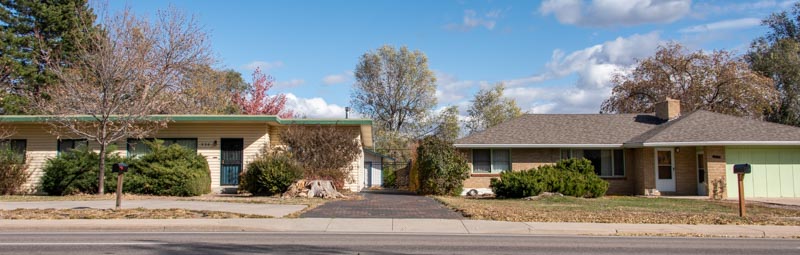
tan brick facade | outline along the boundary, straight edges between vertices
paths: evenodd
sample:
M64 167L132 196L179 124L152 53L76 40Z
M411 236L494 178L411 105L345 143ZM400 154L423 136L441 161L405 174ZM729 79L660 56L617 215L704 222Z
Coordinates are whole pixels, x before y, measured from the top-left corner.
M672 194L677 195L697 195L697 156L695 147L680 147L674 150L675 164L675 173L676 191Z
M718 197L723 198L727 198L727 191L725 190L726 184L726 176L725 171L726 171L725 148L721 146L708 146L704 148L704 155L706 159L706 165L708 188L709 197L713 198L714 194L714 187L717 186L719 191Z

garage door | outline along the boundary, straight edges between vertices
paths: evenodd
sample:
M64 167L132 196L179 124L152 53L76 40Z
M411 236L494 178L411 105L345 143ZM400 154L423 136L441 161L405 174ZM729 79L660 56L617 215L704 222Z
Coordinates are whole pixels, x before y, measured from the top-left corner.
M726 177L728 197L738 197L738 187L736 175L732 173L732 168L734 164L748 163L752 165L752 173L745 175L744 183L745 197L800 197L800 149L748 149L730 148L726 150Z

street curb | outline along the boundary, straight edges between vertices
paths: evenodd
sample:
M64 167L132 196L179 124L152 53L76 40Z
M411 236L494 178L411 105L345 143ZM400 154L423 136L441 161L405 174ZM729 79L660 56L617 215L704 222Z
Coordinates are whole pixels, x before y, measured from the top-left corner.
M667 236L700 237L769 238L800 238L800 226L712 225L642 224L584 223L515 222L475 220L412 219L352 219L304 218L302 219L172 219L166 220L144 219L108 220L0 220L0 233L29 232L300 232L333 233L432 234L495 235L609 236Z

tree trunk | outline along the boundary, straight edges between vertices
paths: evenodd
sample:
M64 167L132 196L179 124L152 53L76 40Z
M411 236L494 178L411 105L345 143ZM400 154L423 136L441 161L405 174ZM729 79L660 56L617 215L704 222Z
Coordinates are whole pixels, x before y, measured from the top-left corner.
M98 180L98 194L103 195L104 193L104 184L105 168L106 144L102 143L100 143L99 165Z

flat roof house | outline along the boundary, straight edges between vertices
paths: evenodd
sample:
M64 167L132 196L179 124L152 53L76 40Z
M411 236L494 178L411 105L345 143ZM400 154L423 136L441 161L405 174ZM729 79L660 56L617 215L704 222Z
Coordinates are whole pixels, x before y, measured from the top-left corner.
M736 175L732 173L732 165L742 163L752 164L752 173L745 176L745 196L750 197L800 197L800 128L699 110L681 114L679 100L668 99L657 105L655 114L527 114L456 141L455 146L467 154L472 170L471 176L465 183L465 188L488 188L490 178L499 176L502 171L519 171L573 157L590 159L598 175L610 183L609 194L664 195L691 195L733 197L737 195Z
M176 143L194 149L208 160L212 179L211 186L216 192L236 188L239 182L239 174L250 161L265 147L270 148L281 145L280 137L281 131L293 125L311 125L334 126L353 135L353 139L358 139L362 147L361 153L352 163L350 179L345 188L355 192L364 188L364 155L363 148L372 148L372 121L367 119L282 119L276 116L258 115L155 115L151 117L169 120L167 128L162 129L148 137L164 140L166 144ZM42 168L47 159L55 157L61 151L86 144L91 148L100 148L94 142L74 137L57 137L49 132L51 126L45 122L48 116L0 116L0 125L14 129L14 134L3 142L9 142L12 148L26 155L26 161L32 174L27 185L36 185L42 176ZM134 155L146 152L147 148L135 138L116 142L117 153L121 155Z

